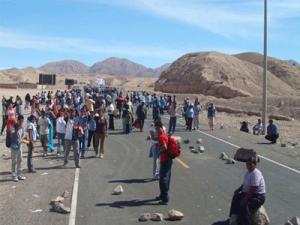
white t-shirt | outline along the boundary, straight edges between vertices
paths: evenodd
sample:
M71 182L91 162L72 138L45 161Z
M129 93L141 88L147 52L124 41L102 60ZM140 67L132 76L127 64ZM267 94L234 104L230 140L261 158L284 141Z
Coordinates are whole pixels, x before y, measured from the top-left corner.
M250 187L253 186L253 187L257 187L256 192L256 194L262 194L266 193L265 182L264 178L262 174L259 170L255 168L252 172L247 172L244 177L243 188L243 192L248 192Z
M72 140L73 133L74 121L75 120L68 119L67 125L66 126L66 130L65 139L68 140Z
M32 137L33 141L36 141L37 139L37 130L35 126L32 122L28 121L27 126L27 130L32 130Z
M109 104L111 105L107 106L107 113L110 115L112 115L114 111L114 105L113 104Z
M66 131L66 122L63 117L59 117L56 122L56 129L57 133L62 133L63 135Z

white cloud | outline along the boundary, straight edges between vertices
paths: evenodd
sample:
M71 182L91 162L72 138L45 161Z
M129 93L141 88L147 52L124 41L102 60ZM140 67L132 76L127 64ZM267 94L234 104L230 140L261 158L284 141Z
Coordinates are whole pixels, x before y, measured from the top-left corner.
M129 7L141 11L184 23L199 27L206 30L228 37L256 38L262 36L263 22L263 4L264 0L180 0L75 0L90 3L108 4ZM300 0L268 0L269 10L270 26L277 26L283 19L288 18L300 17Z

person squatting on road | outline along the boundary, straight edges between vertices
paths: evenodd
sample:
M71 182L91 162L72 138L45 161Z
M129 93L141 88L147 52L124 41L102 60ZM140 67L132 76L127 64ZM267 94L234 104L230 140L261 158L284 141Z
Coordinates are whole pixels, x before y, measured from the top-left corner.
M252 225L251 218L251 213L258 209L263 205L265 201L266 187L264 178L260 170L256 168L257 161L256 157L250 157L246 164L247 171L244 177L243 183L234 193L232 200L230 211L230 224L234 224L237 220L238 225Z
M277 125L274 124L273 120L269 120L269 124L267 128L267 136L266 134L265 139L269 140L273 144L275 144L276 143L278 138L279 138L279 133Z

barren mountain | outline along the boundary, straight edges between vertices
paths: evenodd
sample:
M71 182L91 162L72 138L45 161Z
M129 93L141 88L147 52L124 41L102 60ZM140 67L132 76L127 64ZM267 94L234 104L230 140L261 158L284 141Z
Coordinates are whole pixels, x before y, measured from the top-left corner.
M162 70L166 68L166 65L163 65L163 66L156 69L148 68L140 64L138 64L127 59L116 58L112 57L100 62L98 62L91 66L89 71L90 73L105 74L121 76L133 76L140 77L151 76L151 77L155 76L159 76Z
M263 71L261 67L249 62L241 60L236 57L216 52L188 53L177 60L165 71L161 75L159 79L155 84L155 90L159 91L175 93L195 93L207 95L224 98L231 98L239 96L243 97L250 96L259 96L262 92L261 87ZM268 90L270 95L280 95L289 96L295 94L295 91L287 84L269 72L268 75Z
M159 67L154 69L155 76L159 77L163 71L167 70L170 66L172 64L168 63L166 64L165 64Z
M6 83L25 82L29 82L33 83L37 82L39 73L44 72L40 70L32 67L25 67L27 68L20 69L16 68L12 68L5 70L1 70L0 73L0 79L2 83Z
M287 61L271 57L268 57L268 70L280 79L294 88L300 90L300 69L296 64L294 65ZM257 65L261 67L263 66L263 55L256 53L241 53L234 56L240 59Z
M63 74L85 74L87 73L89 68L84 64L80 62L73 60L62 60L64 61L51 62L46 64L39 68L41 70L48 73Z

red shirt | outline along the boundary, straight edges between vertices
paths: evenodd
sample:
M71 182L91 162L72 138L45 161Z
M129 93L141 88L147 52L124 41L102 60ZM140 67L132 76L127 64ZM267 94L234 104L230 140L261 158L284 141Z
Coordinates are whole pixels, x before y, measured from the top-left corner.
M161 132L163 133L159 134L158 142L159 146L166 145L168 145L168 137L165 132ZM168 155L167 151L161 151L160 154L160 161L162 162L167 160L169 156Z

